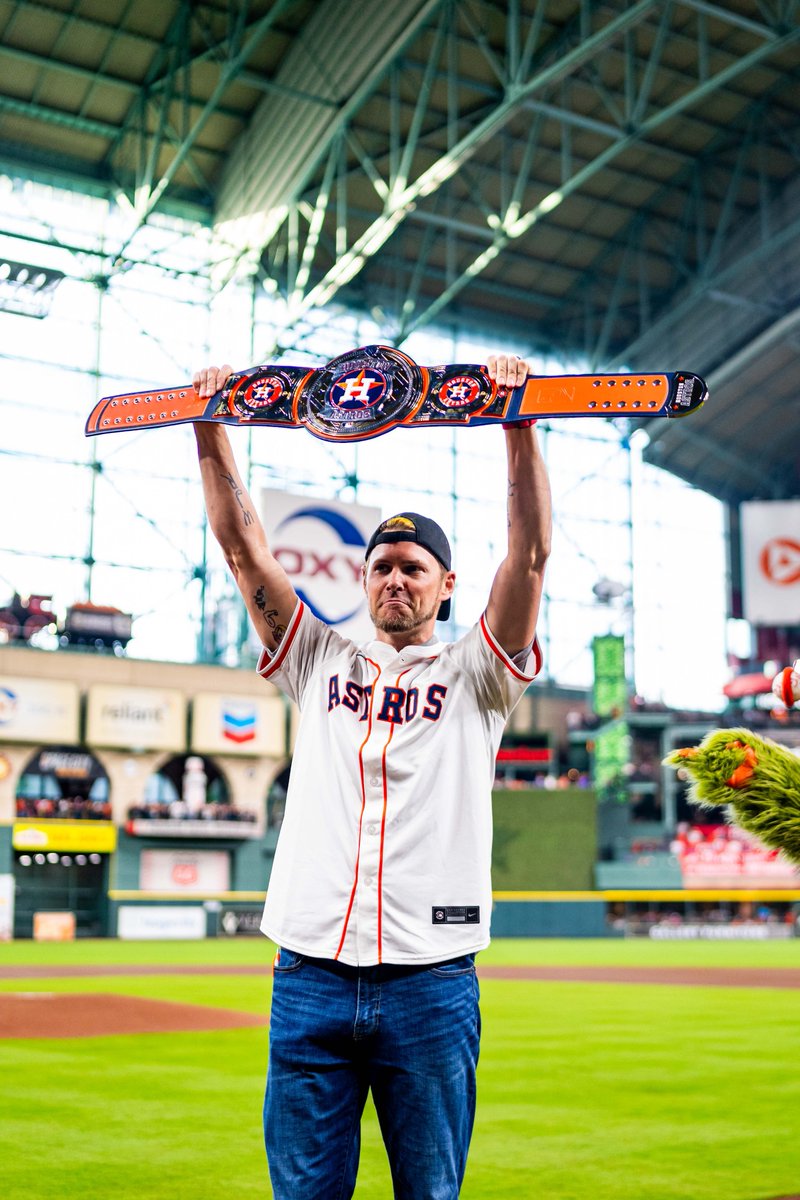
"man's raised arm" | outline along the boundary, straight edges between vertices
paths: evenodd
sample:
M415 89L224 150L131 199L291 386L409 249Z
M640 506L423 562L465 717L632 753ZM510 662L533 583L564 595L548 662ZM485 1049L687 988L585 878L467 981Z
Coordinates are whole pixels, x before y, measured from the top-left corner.
M507 654L514 655L531 645L534 637L543 588L544 570L551 546L552 518L550 488L546 468L539 448L535 429L531 426L514 425L505 428L508 469L508 551L494 578L486 611L489 627ZM513 387L523 383L528 371L528 363L512 355L491 356L487 364L490 374L500 386Z
M209 524L219 544L243 598L256 631L264 646L274 651L283 637L297 602L297 596L285 572L269 550L264 530L239 474L225 426L203 422L194 424L205 501ZM194 386L200 397L209 397L222 387L232 370L229 366L205 368L194 375Z

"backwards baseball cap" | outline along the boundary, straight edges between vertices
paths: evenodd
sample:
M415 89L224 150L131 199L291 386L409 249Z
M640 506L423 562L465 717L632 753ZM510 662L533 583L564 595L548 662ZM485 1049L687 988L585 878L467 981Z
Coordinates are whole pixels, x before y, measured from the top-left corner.
M373 533L366 548L365 561L369 558L375 547L381 544L411 541L421 546L434 556L447 571L451 571L451 548L445 533L437 523L429 518L413 512L405 512L395 515L382 522ZM437 620L448 620L450 613L451 602L449 597L441 603L437 616Z

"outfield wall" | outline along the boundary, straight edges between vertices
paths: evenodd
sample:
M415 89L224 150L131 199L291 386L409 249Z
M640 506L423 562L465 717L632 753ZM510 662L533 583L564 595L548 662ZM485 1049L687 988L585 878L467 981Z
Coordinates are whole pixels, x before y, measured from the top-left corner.
M537 789L496 789L492 796L494 828L492 867L493 885L496 891L528 890L555 891L591 890L594 886L594 871L598 855L597 798L592 789L568 788L555 790Z
M494 891L493 896L492 937L579 938L642 936L666 938L702 938L758 940L774 936L791 937L800 934L800 891L780 890L627 890L572 892ZM163 932L169 926L179 927L184 921L179 910L194 910L192 936L223 937L258 933L265 892L230 892L195 901L177 900L169 894L111 891L109 933L118 937L121 910L130 932L133 909L141 909L141 921L152 930L161 925L161 936L177 936ZM771 906L778 915L771 921L758 920L758 911L761 906ZM704 919L711 909L728 909L730 920ZM156 936L145 929L135 936Z

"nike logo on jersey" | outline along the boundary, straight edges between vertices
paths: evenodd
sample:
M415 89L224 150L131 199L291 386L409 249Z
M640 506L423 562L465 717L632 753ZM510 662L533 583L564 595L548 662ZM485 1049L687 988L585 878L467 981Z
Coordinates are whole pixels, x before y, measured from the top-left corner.
M448 689L445 684L430 684L422 692L416 687L405 688L385 685L375 696L373 711L377 720L397 725L401 725L418 717L433 722L440 718ZM342 684L338 674L329 677L328 690L328 713L341 706L357 715L359 720L364 721L368 719L372 694L372 685L363 686L352 680L345 680Z

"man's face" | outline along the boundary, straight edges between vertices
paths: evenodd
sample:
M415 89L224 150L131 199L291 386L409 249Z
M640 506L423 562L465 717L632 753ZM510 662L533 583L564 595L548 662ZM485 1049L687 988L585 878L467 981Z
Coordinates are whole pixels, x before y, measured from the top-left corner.
M377 630L387 633L412 633L428 623L434 622L441 602L452 594L455 573L446 570L430 552L413 542L402 541L378 545L373 551L364 569L364 583L371 618Z

